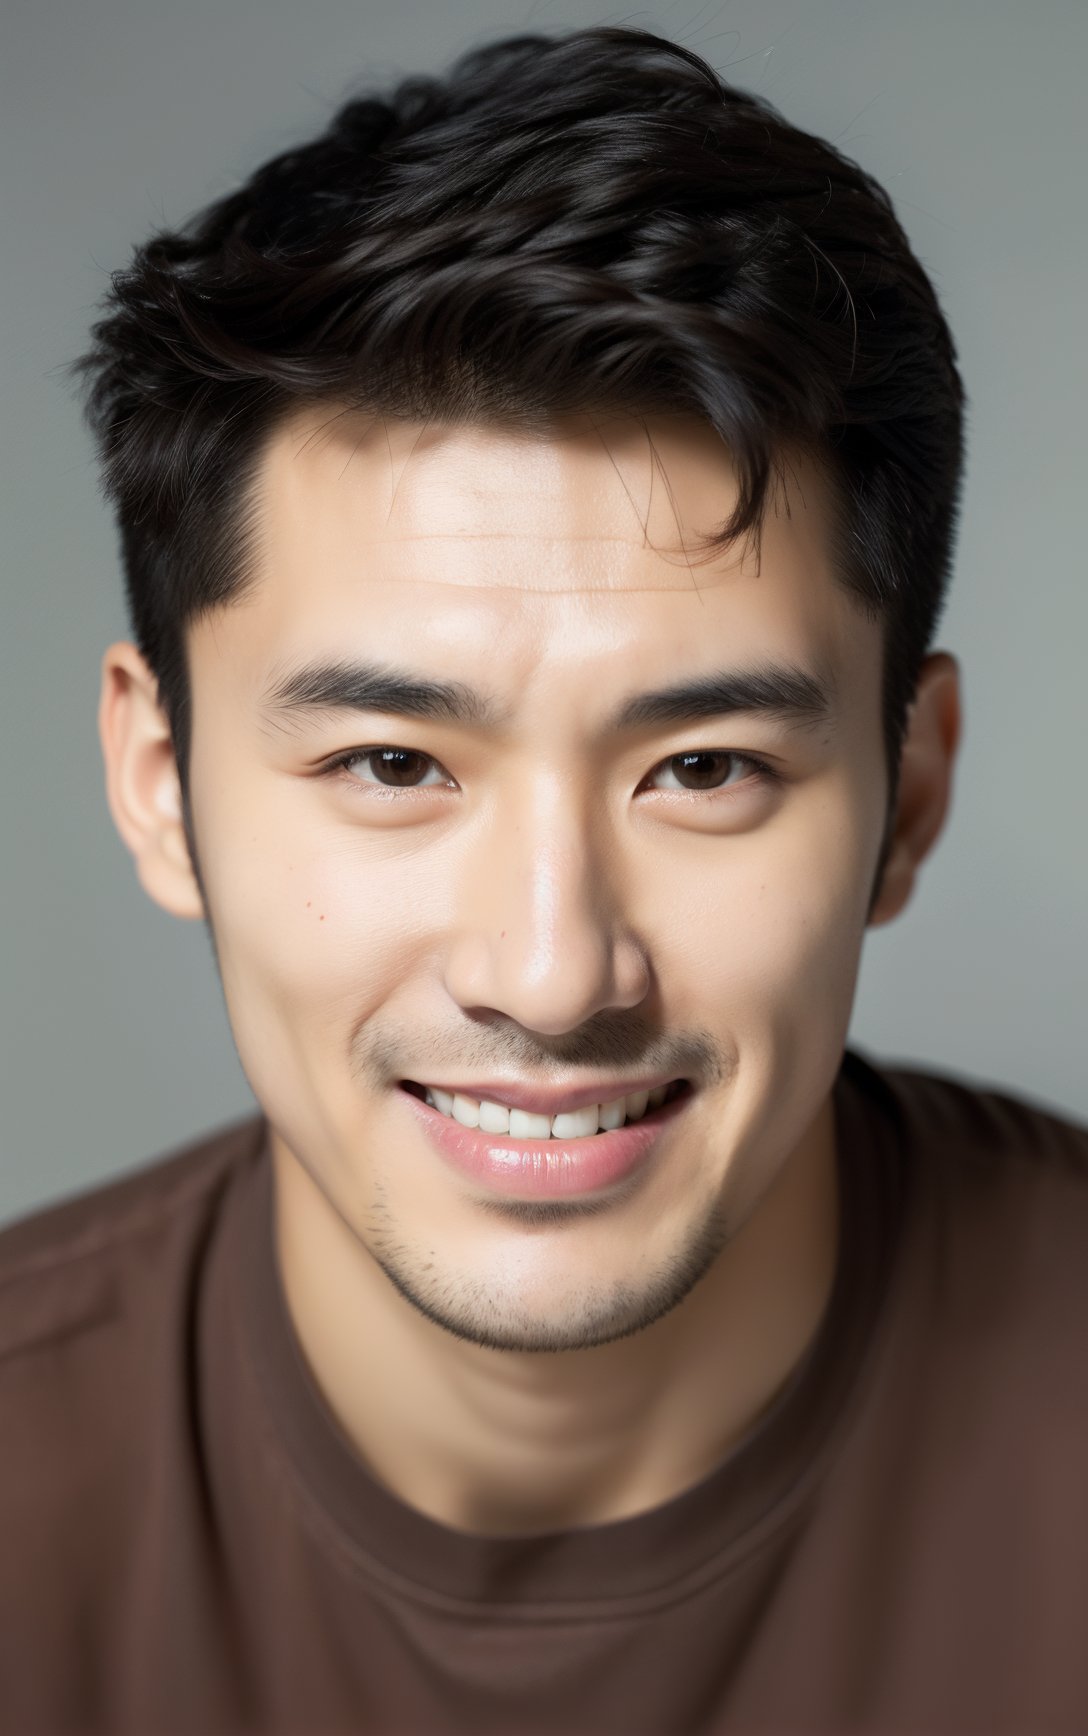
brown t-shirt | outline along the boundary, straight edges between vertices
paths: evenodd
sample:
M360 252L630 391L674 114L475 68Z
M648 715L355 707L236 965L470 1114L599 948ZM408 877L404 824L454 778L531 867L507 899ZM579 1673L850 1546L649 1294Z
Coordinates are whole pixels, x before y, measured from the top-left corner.
M63 1732L432 1736L730 1733L895 1732L911 1736L1088 1732L1088 1130L1022 1100L927 1072L882 1067L848 1050L834 1089L844 1221L836 1285L818 1335L774 1405L708 1478L654 1510L616 1522L525 1539L477 1537L434 1522L372 1480L313 1385L284 1305L273 1240L274 1195L265 1123L258 1118L0 1230L0 1729L8 1736Z

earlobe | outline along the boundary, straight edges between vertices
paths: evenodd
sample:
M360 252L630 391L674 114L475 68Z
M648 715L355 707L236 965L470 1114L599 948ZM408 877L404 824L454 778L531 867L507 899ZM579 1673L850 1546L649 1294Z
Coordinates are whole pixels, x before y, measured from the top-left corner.
M104 652L98 722L106 774L107 800L118 832L134 859L139 879L147 894L167 912L184 919L201 919L205 913L189 855L182 818L181 794L169 724L158 702L158 684L140 652L129 642L116 642Z
M958 662L948 652L935 652L924 658L903 748L895 821L879 892L867 919L867 927L879 927L895 919L909 902L922 864L943 830L951 799L953 770L962 730L962 714Z

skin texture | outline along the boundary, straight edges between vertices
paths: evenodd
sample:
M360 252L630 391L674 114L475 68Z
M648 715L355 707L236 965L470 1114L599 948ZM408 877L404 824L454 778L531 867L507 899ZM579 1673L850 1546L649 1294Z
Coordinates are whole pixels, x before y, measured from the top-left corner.
M826 558L829 501L820 471L796 457L764 523L761 557L737 545L708 559L698 543L728 517L736 487L724 448L711 433L683 419L560 425L546 436L393 423L329 411L300 414L270 439L259 478L257 567L247 595L192 626L192 811L200 879L187 856L170 736L150 673L132 644L105 652L100 720L111 810L147 893L175 916L209 921L238 1054L272 1128L279 1266L298 1341L331 1413L365 1465L401 1498L443 1523L486 1534L523 1534L617 1519L655 1506L703 1478L772 1403L816 1333L832 1289L840 1228L831 1090L846 1039L865 930L897 916L945 820L960 729L958 665L944 652L928 657L910 718L890 855L870 910L888 799L880 724L881 633L835 581ZM501 1074L540 1084L652 1073L689 1077L698 1088L638 1183L596 1197L596 1211L508 1210L447 1168L418 1128L397 1080L471 1081ZM381 660L483 690L510 714L501 728L341 710L279 717L261 708L270 687L306 660ZM631 694L770 658L802 665L832 687L831 721L807 730L753 714L606 734L603 721ZM413 787L386 788L373 760L322 776L332 755L372 747L411 749ZM755 753L782 774L768 785L741 760L715 762L719 787L684 788L673 755Z

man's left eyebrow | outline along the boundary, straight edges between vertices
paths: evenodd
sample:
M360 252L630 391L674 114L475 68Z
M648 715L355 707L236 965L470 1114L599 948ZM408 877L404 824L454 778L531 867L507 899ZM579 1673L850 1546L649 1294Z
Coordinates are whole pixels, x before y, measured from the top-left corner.
M319 662L301 667L273 684L262 699L262 709L271 721L286 721L289 717L324 711L374 712L454 723L477 729L500 730L510 723L513 713L495 698L458 681L443 681L404 669L375 663ZM603 725L603 734L620 734L658 725L673 725L738 714L763 715L794 729L816 730L833 722L834 710L832 687L812 672L794 664L764 662L755 666L711 672L688 681L629 696Z
M652 725L686 723L736 714L764 715L791 728L815 731L832 723L834 716L833 687L810 671L794 664L766 662L754 666L716 671L673 686L632 696L621 705L605 728L618 733Z

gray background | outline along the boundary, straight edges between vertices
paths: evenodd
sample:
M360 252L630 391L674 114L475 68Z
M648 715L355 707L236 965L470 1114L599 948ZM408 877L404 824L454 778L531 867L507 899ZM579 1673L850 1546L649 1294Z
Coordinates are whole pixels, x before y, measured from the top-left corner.
M81 348L108 274L154 226L177 223L273 153L320 127L355 83L439 66L461 49L507 31L615 22L651 28L694 47L736 82L767 96L793 121L830 139L881 179L935 284L956 337L970 402L968 474L956 577L937 643L962 660L967 721L952 816L911 905L893 926L869 933L850 1040L867 1052L993 1084L1088 1121L1084 1018L1088 591L1084 575L1085 199L1088 4L1075 0L765 0L610 11L597 4L444 0L4 0L2 101L3 635L3 1088L7 1130L0 1186L0 1221L132 1167L255 1106L234 1052L203 927L175 922L146 900L107 813L95 722L100 651L126 629L113 523L99 497L89 437L61 369Z

